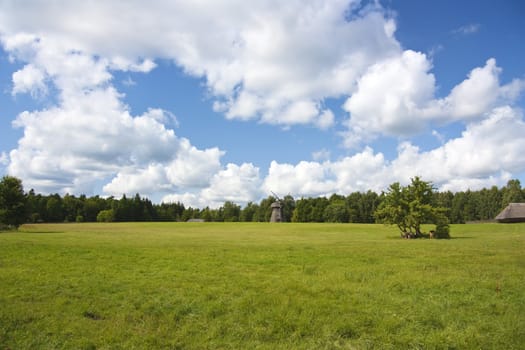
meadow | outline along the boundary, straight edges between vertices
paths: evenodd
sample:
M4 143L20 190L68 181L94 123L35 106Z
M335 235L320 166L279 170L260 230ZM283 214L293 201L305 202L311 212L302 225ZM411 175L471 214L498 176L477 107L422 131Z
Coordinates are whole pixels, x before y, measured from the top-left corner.
M22 226L19 232L0 232L0 349L523 349L525 342L525 224L489 224L451 225L451 240L402 240L394 227L379 225L335 224L199 223L110 223L104 224L43 224Z

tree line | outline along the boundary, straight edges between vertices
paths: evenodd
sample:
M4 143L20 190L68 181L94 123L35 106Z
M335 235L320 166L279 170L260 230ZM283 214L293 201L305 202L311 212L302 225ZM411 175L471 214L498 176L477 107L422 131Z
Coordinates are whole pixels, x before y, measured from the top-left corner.
M220 208L194 208L179 202L156 204L138 194L130 197L124 195L120 198L111 197L63 195L55 194L45 195L36 193L32 190L24 192L21 180L10 176L4 176L0 182L0 223L17 226L23 223L56 222L113 222L136 221L186 221L190 219L199 219L218 222L268 222L271 215L271 203L277 200L273 195L263 199L258 203L250 202L243 207L228 200ZM347 195L334 194L328 197L304 198L295 199L290 194L282 198L283 221L290 222L376 223L376 211L386 197L385 193L378 194L372 191L354 192ZM433 191L429 200L433 206L444 208L444 213L449 223L464 223L470 221L491 220L510 202L525 202L525 192L518 179L508 181L506 186L499 188L495 186L477 191L445 192Z

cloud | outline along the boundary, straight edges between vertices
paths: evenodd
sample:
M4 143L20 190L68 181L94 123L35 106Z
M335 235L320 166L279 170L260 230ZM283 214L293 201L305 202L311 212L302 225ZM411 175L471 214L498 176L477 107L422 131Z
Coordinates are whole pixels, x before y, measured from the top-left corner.
M13 86L12 93L14 95L21 93L30 93L34 97L41 95L45 95L47 92L47 87L45 83L45 76L43 72L32 64L28 64L18 71L13 74L12 78L13 82Z
M125 86L130 87L135 86L137 84L129 75L126 79L122 80L122 84Z
M363 7L359 1L276 1L174 2L152 1L145 7L141 0L88 2L62 1L5 2L0 5L0 41L12 60L22 67L12 75L12 94L54 95L45 109L20 113L12 124L24 130L17 148L0 156L0 163L7 163L9 173L22 178L26 186L44 192L93 193L98 185L105 194L160 194L167 201L178 200L194 206L218 205L227 200L243 203L259 199L270 191L297 196L311 196L371 190L380 191L394 181L406 182L413 175L421 175L445 189L463 189L467 186L501 183L509 174L523 172L523 116L513 105L525 87L525 80L516 79L504 85L500 81L501 69L493 58L475 68L446 95L438 97L431 59L423 53L403 49L395 37L396 23L377 3ZM308 125L327 130L340 125L333 110L325 105L325 99L345 98L344 145L358 149L357 153L331 161L327 151L312 155L313 160L287 164L274 160L266 170L249 163L223 165L220 158L226 153L218 147L199 149L166 126L173 117L169 111L152 108L140 115L133 115L120 92L113 85L114 71L149 73L160 59L172 61L187 74L203 80L216 109L230 119L249 120L283 126ZM466 128L460 137L442 141L439 147L426 151L407 141L400 142L395 160L387 160L383 154L363 145L374 138L384 136L407 138L431 128L439 138L438 126L457 122ZM458 28L457 33L468 34L479 30L479 26Z
M452 31L452 34L461 35L469 35L477 33L480 29L481 28L480 24L476 23L472 23L470 24L464 25Z
M263 188L269 193L273 191L277 193L290 194L301 197L316 196L327 196L333 193L347 194L354 191L381 190L389 184L391 179L386 170L386 161L381 153L374 154L371 148L366 149L352 156L345 157L337 161L311 162L302 161L295 165L289 164L281 164L275 161L271 163L268 175L264 180Z
M199 191L178 193L174 193L167 195L162 198L162 202L181 202L189 206L204 208L208 206L212 208L218 208L227 201L232 201L244 205L250 201L255 201L263 196L261 189L261 181L259 172L259 168L250 163L244 163L240 166L230 163L223 169L217 172L211 179L209 186Z
M147 73L154 69L157 66L155 62L150 59L145 59L141 61L138 59L135 61L119 56L115 56L111 58L109 65L111 69L116 70L136 72ZM131 86L134 83L128 76L128 82Z
M329 168L324 166L323 163L302 161L296 165L288 164L280 164L276 161L272 161L266 178L263 185L265 192L270 193L272 192L284 194L292 194L304 196L316 196L332 192L335 187L334 180L330 178Z
M328 160L330 159L330 154L332 153L328 150L323 148L323 149L320 150L312 153L312 156L313 160L317 161Z
M513 173L523 171L525 167L525 155L520 151L525 145L525 123L521 111L506 106L493 109L489 114L487 118L480 122L468 125L461 138L450 140L444 145L443 150L447 167L453 176L457 172L459 176L475 178L485 177L503 171Z
M108 87L85 92L70 93L67 99L57 106L47 110L21 113L13 123L15 127L24 128L24 134L18 143L18 148L10 152L9 173L22 178L27 187L46 192L93 193L96 183L107 178L113 178L103 189L105 193L115 195L140 193L145 194L170 190L179 186L206 186L206 171L209 180L220 166L219 158L224 153L216 148L199 150L190 144L188 140L176 136L173 130L167 129L162 122L168 117L164 111L152 108L140 116L132 116L125 105L120 100L120 96L115 89Z
M263 122L288 125L301 124L312 124L325 128L333 124L333 114L320 108L319 102L328 97L336 97L351 92L355 86L355 80L371 62L396 54L399 50L399 45L392 35L395 26L391 20L386 19L380 11L371 11L347 22L344 17L346 4L342 2L332 2L330 6L322 2L316 2L295 8L295 2L279 14L263 11L259 12L254 22L243 26L239 33L239 58L226 67L218 67L220 71L208 77L210 86L217 96L225 98L223 106L229 118L260 118ZM232 80L229 71L233 66L238 78ZM223 79L237 83L228 89L223 88L228 85Z
M139 168L121 169L111 181L103 187L103 192L117 197L124 194L130 195L135 193L144 194L162 193L163 192L172 191L173 187L169 182L166 176L166 172L165 167L161 164L148 164L146 168Z
M187 140L179 138L164 125L168 112L154 109L134 117L123 102L124 96L114 88L112 71L148 72L155 68L157 58L172 60L188 74L204 78L210 93L216 99L215 104L228 118L257 119L263 122L282 125L309 124L325 129L335 125L334 113L323 106L322 99L348 93L354 89L355 80L372 61L397 54L400 46L394 37L395 23L386 17L379 6L371 6L356 12L357 3L340 0L331 2L313 0L307 3L295 1L285 3L232 1L220 4L151 2L146 9L140 1L83 3L65 2L48 3L37 1L20 4L3 4L0 13L0 39L11 60L23 63L22 68L13 74L13 93L45 93L51 84L57 95L56 105L40 111L24 111L12 124L25 130L17 148L10 153L9 172L23 178L27 185L45 192L93 193L94 183L108 181L102 188L106 194L165 191L201 193L202 197L213 202L231 197L234 192L242 200L250 200L257 192L254 186L260 182L257 168L250 164L222 166L219 158L225 153L217 148L199 150ZM134 31L128 30L132 22Z
M166 169L167 177L171 183L180 188L202 188L208 186L212 178L221 168L220 157L225 153L217 148L212 148L204 150L199 150L190 144L189 140L182 139L179 144L180 149L175 158L167 165Z
M211 181L210 186L201 192L203 199L208 203L222 204L226 201L231 201L244 204L261 196L261 182L259 174L259 169L250 163L244 163L240 166L230 163L222 170L215 174Z
M319 0L303 1L250 1L233 0L219 3L201 3L151 1L146 9L141 1L80 3L63 1L51 4L36 1L13 5L5 4L0 12L0 31L4 47L19 60L30 62L40 71L52 76L61 89L66 89L68 85L101 84L111 79L106 69L147 72L155 67L154 58L171 59L190 75L204 78L210 93L216 100L216 109L223 111L228 118L259 120L266 123L283 125L310 124L326 129L334 124L333 113L321 107L321 102L326 98L349 94L355 87L355 81L371 63L399 53L400 45L394 37L395 24L378 4L361 8L358 1L337 0L328 2ZM34 73L30 81L18 79L17 91L26 91L29 85L36 87L41 80ZM72 62L71 67L62 63ZM88 70L91 74L79 74Z
M432 136L433 136L442 144L446 143L445 142L445 137L440 133L436 130L432 130Z
M184 193L174 193L166 195L161 199L161 203L176 203L178 202L183 204L187 207L199 208L203 208L207 207L214 208L209 203L205 203L202 199L199 193L186 192Z
M98 86L102 86L110 81L112 77L108 70L108 62L105 58L96 57L88 53L76 50L74 46L68 47L57 41L26 34L16 34L12 36L3 37L4 46L10 52L12 59L28 62L23 68L13 74L13 94L24 92L46 91L45 80L53 83L61 93L63 98L69 93L92 88Z
M7 153L5 152L1 152L0 155L0 165L4 166L8 165L9 161L9 157Z
M487 60L485 66L474 68L468 75L467 79L454 87L448 96L443 99L431 102L438 105L437 110L432 112L440 117L458 120L467 120L473 118L479 118L503 99L508 99L512 100L516 98L522 88L519 81L514 81L510 85L500 86L499 77L502 68L497 67L495 58Z
M388 135L410 135L422 130L425 125L425 120L421 118L420 111L434 95L435 79L429 72L431 65L424 54L408 50L400 56L391 58L382 62L372 65L359 81L356 92L346 101L343 108L351 114L347 124L350 131L345 143L350 146L357 141L379 134Z
M397 181L408 184L409 179L417 175L436 184L442 190L454 190L479 189L496 185L504 185L512 173L519 173L525 171L525 155L522 151L525 146L525 123L522 112L507 106L493 109L485 120L470 123L460 137L444 142L440 147L424 152L417 146L405 141L399 145L397 155L393 160L389 161L385 159L382 153L376 153L369 147L358 153L335 161L313 162L300 162L295 165L272 162L263 186L266 191L272 190L278 193L289 193L295 196L312 196L329 195L333 193L347 194L354 191L383 190L391 183Z
M180 137L173 144L173 152L170 161L159 163L154 162L134 164L120 168L111 181L103 187L103 192L110 195L119 196L123 194L130 195L137 193L149 195L189 191L196 191L210 188L213 184L213 178L221 171L220 157L225 153L217 148L200 150L190 144L189 140ZM172 197L166 196L167 200Z
M407 137L420 133L434 123L443 124L458 121L465 123L485 118L492 108L513 103L518 97L525 86L525 80L516 79L505 85L501 84L499 78L501 71L493 58L489 59L483 67L474 68L463 81L455 86L445 98L435 98L435 77L430 71L432 67L425 54L407 50L401 55L372 65L359 80L356 92L349 97L343 107L350 115L345 124L348 130L342 133L345 145L350 148L358 146L379 136Z
M510 174L523 172L525 168L525 155L521 151L525 146L525 123L521 111L508 107L500 107L492 110L486 119L470 123L460 137L443 142L441 146L427 151L421 151L419 147L409 142L404 142L399 145L397 155L393 160L387 160L383 154L367 147L361 152L333 161L302 161L295 164L271 162L266 176L262 177L259 168L247 162L241 165L229 164L225 167L220 167L202 187L187 191L187 187L176 188L173 181L167 181L169 188L153 188L148 191L166 190L172 192L161 199L167 202L179 201L195 207L218 207L227 201L245 204L250 201L258 201L272 191L277 193L290 194L297 198L313 196L330 196L333 192L345 195L352 192L372 190L380 192L393 182L408 183L411 178L417 175L435 184L441 190L463 190L470 188L474 190L495 185L502 186L510 179ZM128 188L145 190L144 184L154 184L158 186L166 183L165 173L168 167L158 166L151 166L133 176L127 177L119 174L110 185L123 184Z
M171 191L181 187L206 187L214 174L220 169L220 157L225 153L216 148L198 150L186 139L176 137L173 130L166 128L165 123L177 120L170 112L151 108L141 115L133 116L122 100L124 96L111 85L112 75L109 70L115 69L146 72L155 67L151 60L132 60L119 57L110 59L69 47L68 41L62 42L52 38L23 34L16 34L2 39L14 60L31 62L13 74L13 93L44 91L47 87L45 83L54 84L58 95L57 105L40 111L24 111L14 120L13 126L24 129L24 134L18 143L18 147L10 153L9 173L21 177L26 185L48 193L93 193L98 183L110 180L102 189L107 194L116 195L137 193L146 194Z
M290 194L296 198L314 196L328 196L334 193L347 194L351 192L372 190L381 191L393 181L394 177L389 175L389 166L381 153L374 154L373 149L367 148L363 152L337 161L311 162L302 161L296 164L272 162L266 176L262 177L258 168L250 163L245 163L240 166L233 164L229 164L213 176L208 187L195 191L168 194L161 199L165 202L181 202L194 207L219 207L226 201L232 201L244 205L250 201L258 201L273 192L284 195Z
M470 123L460 137L448 141L438 148L422 153L417 146L407 142L400 144L397 158L391 162L390 168L397 179L405 179L416 174L433 181L443 189L464 190L476 183L478 189L483 185L490 186L495 184L497 179L503 180L507 178L505 174L522 172L525 168L525 156L518 151L525 146L525 141L523 137L525 130L525 124L521 111L506 106L493 109L485 120Z

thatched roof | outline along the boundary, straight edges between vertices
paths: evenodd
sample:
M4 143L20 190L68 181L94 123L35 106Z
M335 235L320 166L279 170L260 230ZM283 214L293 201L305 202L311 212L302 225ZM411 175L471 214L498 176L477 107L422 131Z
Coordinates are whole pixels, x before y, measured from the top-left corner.
M525 203L511 203L497 215L495 219L500 222L525 222Z

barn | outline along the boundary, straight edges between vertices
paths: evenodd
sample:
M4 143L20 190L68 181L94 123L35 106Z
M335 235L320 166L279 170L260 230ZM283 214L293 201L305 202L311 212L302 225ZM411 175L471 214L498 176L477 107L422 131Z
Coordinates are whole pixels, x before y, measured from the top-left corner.
M525 203L510 203L507 207L500 212L495 218L498 222L503 223L525 222Z

